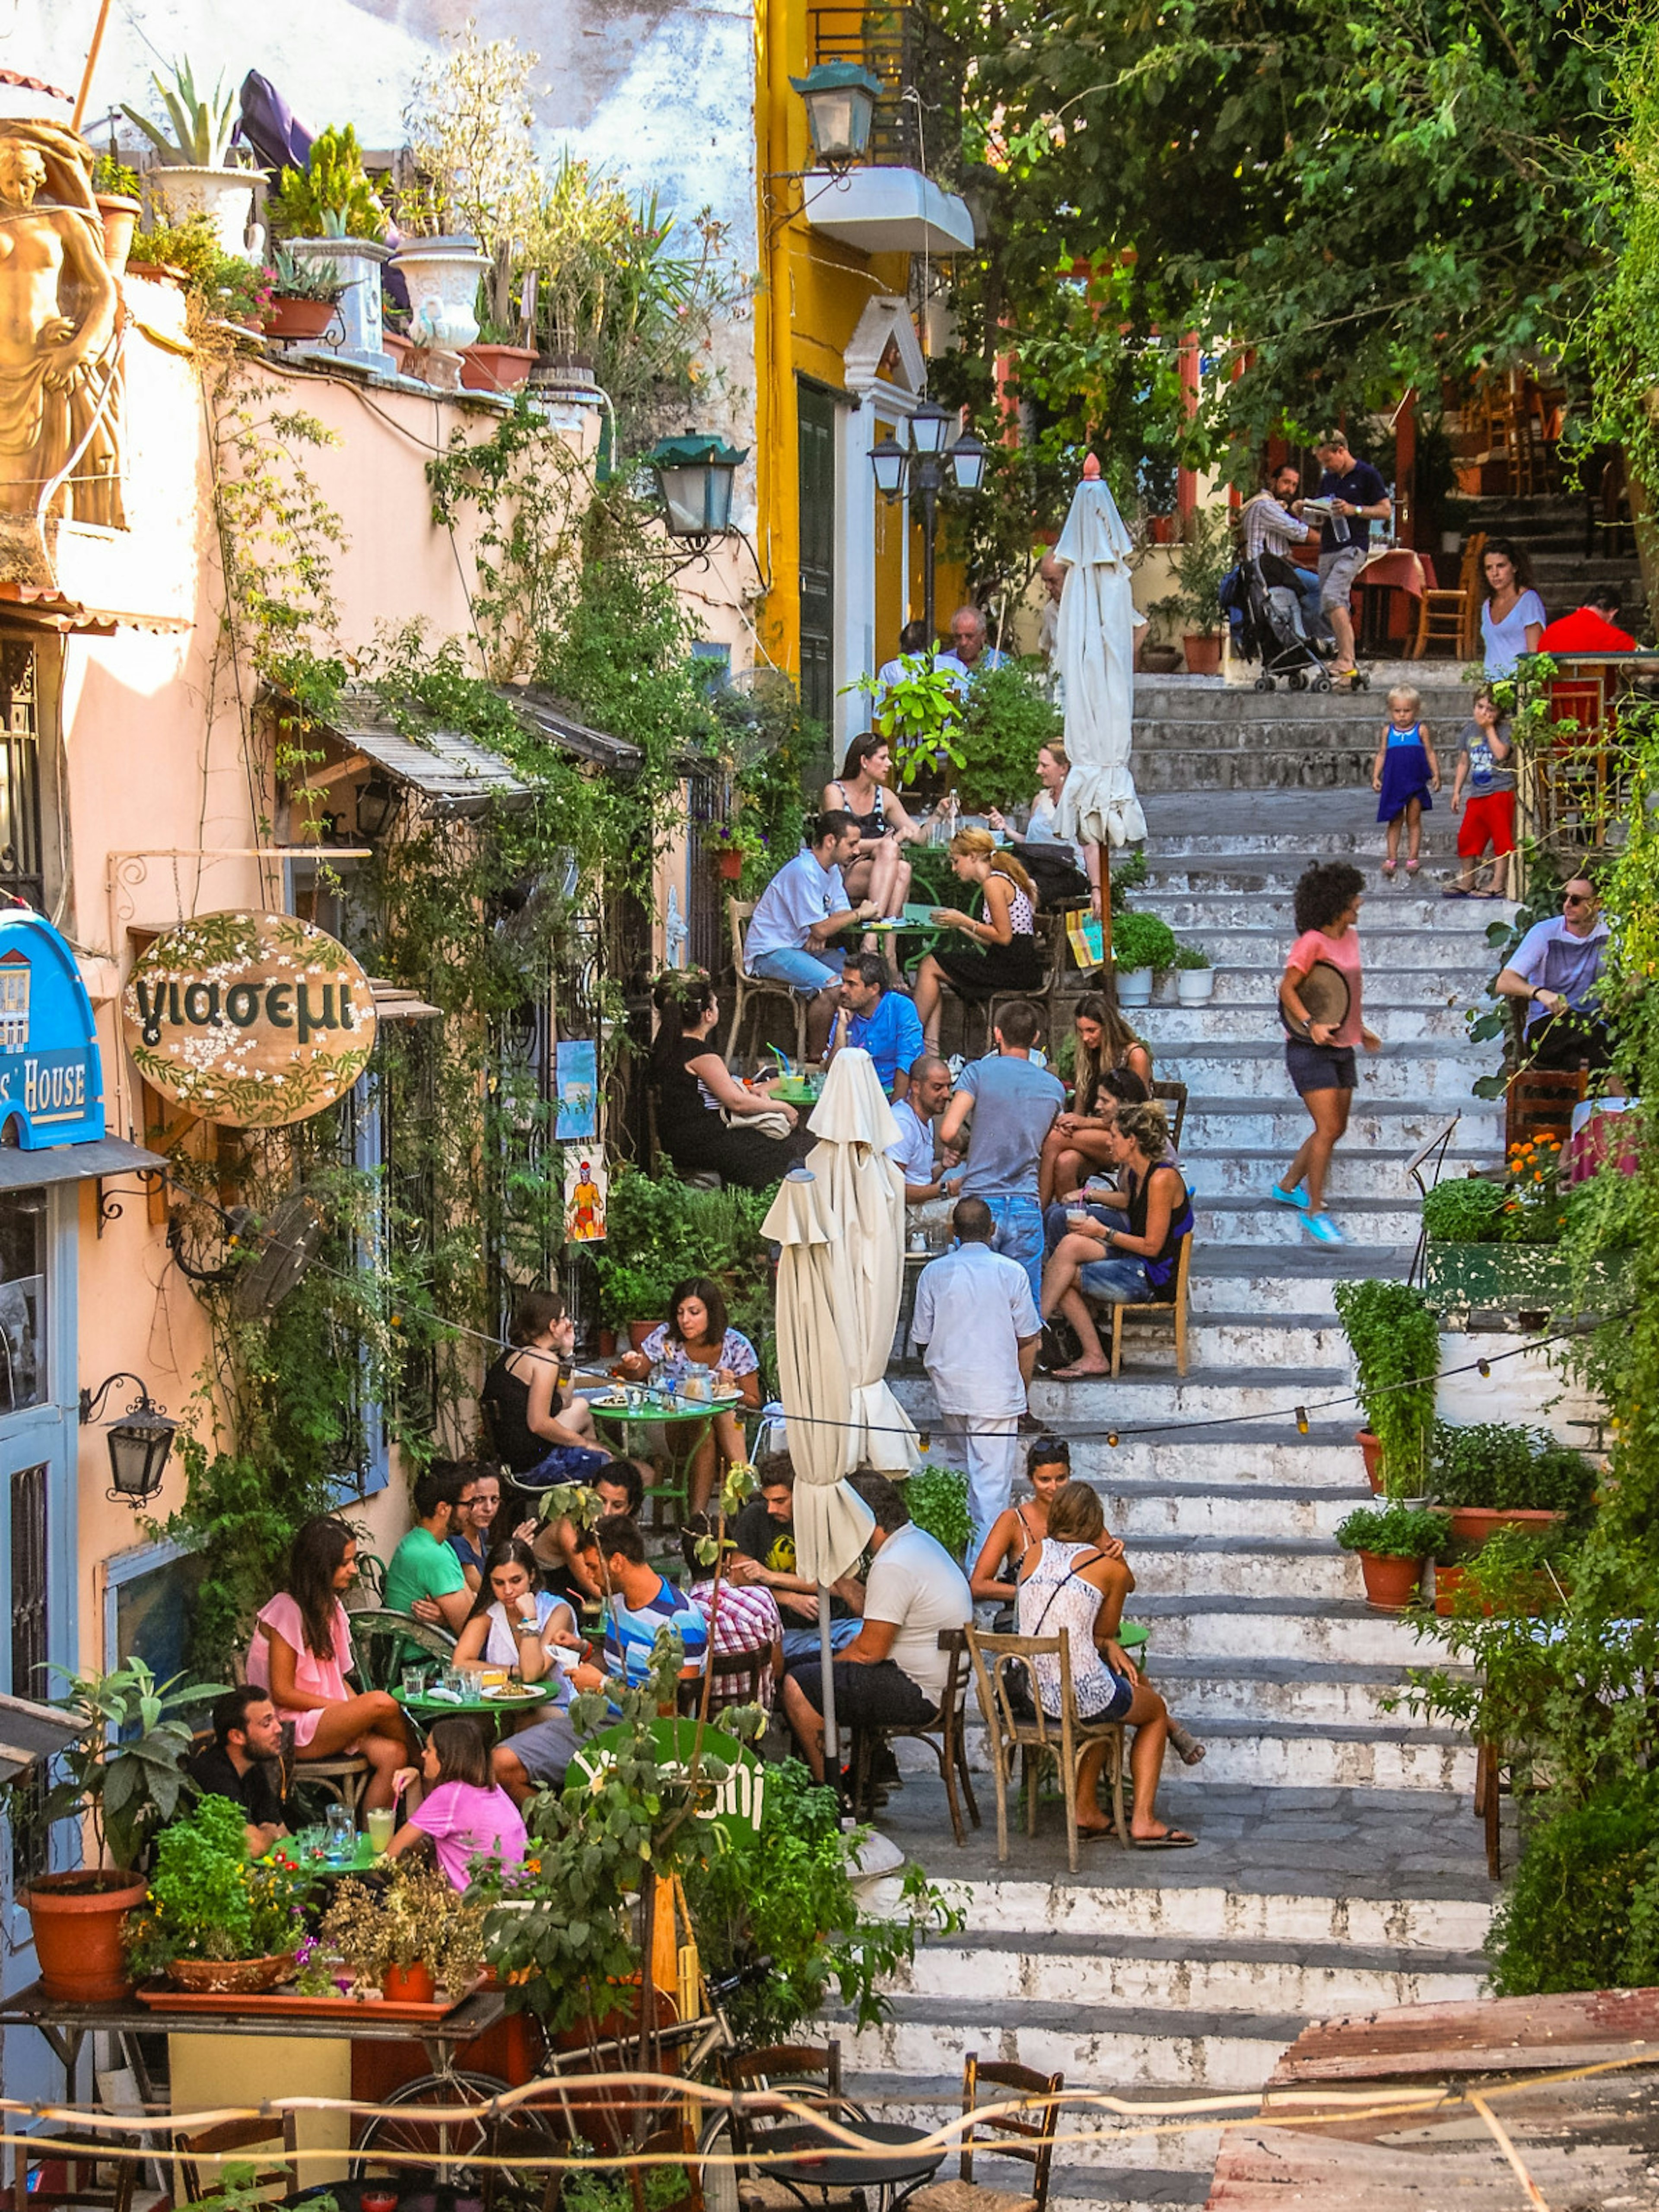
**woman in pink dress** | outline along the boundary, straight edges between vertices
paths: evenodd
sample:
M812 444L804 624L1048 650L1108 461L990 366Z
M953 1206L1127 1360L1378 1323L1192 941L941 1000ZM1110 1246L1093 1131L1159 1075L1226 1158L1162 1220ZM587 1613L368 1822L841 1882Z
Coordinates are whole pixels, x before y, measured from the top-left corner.
M290 1557L288 1589L274 1597L258 1614L246 1662L246 1680L268 1690L283 1723L293 1728L295 1756L300 1763L361 1753L373 1767L364 1802L366 1808L386 1807L393 1802L393 1776L412 1756L403 1714L389 1692L353 1693L344 1678L353 1662L348 1619L342 1599L356 1581L356 1542L347 1525L331 1516L319 1515L305 1523L296 1534Z

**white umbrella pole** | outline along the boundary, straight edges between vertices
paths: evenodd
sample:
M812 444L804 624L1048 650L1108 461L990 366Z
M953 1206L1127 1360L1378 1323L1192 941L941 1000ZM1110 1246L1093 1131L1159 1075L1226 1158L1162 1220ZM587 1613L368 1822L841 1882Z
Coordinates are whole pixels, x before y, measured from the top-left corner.
M822 1711L824 1732L825 1778L832 1787L838 1787L841 1764L833 1669L834 1659L830 1637L830 1591L822 1582L817 1586L818 1623L820 1640Z

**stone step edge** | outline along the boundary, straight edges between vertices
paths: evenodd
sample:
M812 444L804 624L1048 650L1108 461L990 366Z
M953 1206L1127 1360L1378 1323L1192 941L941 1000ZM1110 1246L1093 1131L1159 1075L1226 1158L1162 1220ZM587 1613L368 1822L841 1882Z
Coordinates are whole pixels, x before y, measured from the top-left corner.
M1364 1599L1300 1598L1288 1594L1255 1597L1223 1593L1193 1595L1150 1595L1137 1592L1131 1601L1133 1617L1146 1619L1227 1613L1269 1618L1328 1619L1346 1622L1367 1621L1382 1625L1408 1624L1410 1616L1387 1608L1372 1607ZM1425 1663L1438 1663L1432 1642L1424 1644Z
M1243 1489L1212 1481L1182 1482L1125 1474L1115 1484L1125 1498L1138 1503L1161 1498L1181 1499L1209 1498L1237 1502L1246 1494L1252 1504L1272 1505L1292 1502L1364 1502L1369 1492L1358 1493L1352 1482L1302 1486L1263 1482L1249 1484ZM1110 1475L1079 1476L1097 1488L1112 1483ZM1310 1441L1297 1435L1298 1444ZM1341 1441L1352 1442L1345 1433Z
M1202 1683L1219 1679L1283 1686L1338 1685L1407 1690L1409 1686L1401 1667L1383 1662L1291 1659L1246 1653L1236 1660L1204 1655L1168 1654L1158 1657L1157 1672L1158 1681ZM1468 1668L1449 1670L1463 1680L1477 1680L1478 1669Z
M1296 2039L1308 2022L1305 2014L1273 2014L1139 2006L1092 2006L1006 1997L998 1999L997 2034L1025 2030L1137 2037L1159 2043L1218 2039L1285 2045ZM865 2033L876 2037L895 2026L962 2027L963 2001L887 1991L884 2000L890 2009L883 2021ZM825 2005L820 2017L840 2027L850 2026L854 2015L841 2007Z
M996 1929L982 1933L927 1937L925 1948L929 1954L992 1953L1000 1955L1027 1955L1036 1949L1074 1958L1304 1966L1311 1970L1350 1967L1358 1972L1486 1974L1488 1962L1482 1952L1417 1949L1400 1945L1353 1945L1339 1942L1255 1942L1219 1937L1128 1936L1103 1933L1071 1935L1062 1929L1048 1931L1040 1937L1031 1931Z

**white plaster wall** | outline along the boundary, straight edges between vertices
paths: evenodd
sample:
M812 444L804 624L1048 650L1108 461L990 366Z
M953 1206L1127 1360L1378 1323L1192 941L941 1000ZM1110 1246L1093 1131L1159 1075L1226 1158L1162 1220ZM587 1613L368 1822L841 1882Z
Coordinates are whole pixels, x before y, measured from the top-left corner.
M1590 1425L1606 1421L1606 1414L1599 1401L1573 1378L1564 1374L1528 1337L1484 1332L1480 1334L1443 1334L1440 1341L1441 1376L1437 1389L1437 1412L1440 1419L1460 1426L1490 1421L1530 1425L1547 1430L1559 1441L1583 1449L1594 1447L1597 1431ZM1474 1364L1484 1358L1491 1364L1491 1375L1483 1378ZM1467 1368L1472 1371L1453 1374L1448 1370Z

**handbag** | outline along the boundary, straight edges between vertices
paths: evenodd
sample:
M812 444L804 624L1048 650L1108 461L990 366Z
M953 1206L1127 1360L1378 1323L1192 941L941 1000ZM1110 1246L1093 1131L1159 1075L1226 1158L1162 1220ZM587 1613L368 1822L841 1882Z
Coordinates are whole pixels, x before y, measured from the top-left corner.
M721 1108L720 1115L726 1126L730 1129L752 1131L775 1140L784 1140L792 1133L793 1125L787 1115L779 1109L772 1109L757 1115L737 1115L728 1109Z

